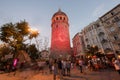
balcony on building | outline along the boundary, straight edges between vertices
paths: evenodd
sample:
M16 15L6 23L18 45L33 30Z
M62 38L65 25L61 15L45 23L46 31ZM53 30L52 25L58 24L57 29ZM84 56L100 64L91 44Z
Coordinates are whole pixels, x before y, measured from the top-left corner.
M98 34L100 36L106 35L105 34L105 33L100 31Z
M101 41L101 43L105 43L109 41L108 40L103 38Z

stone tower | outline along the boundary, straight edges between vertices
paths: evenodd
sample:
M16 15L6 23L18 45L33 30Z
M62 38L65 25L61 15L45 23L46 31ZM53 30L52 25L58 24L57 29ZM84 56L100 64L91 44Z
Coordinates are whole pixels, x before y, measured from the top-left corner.
M51 26L52 30L51 33L52 31L51 44L51 56L55 58L62 57L66 57L70 54L71 50L70 43L69 28L68 18L66 14L59 9L58 12L56 12L53 16L51 22L52 20Z

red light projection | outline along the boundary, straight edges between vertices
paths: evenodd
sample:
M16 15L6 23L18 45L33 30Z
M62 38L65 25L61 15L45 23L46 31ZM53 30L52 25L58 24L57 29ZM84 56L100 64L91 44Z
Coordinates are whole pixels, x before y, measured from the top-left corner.
M52 31L51 46L51 54L54 55L58 55L56 56L62 55L63 56L67 54L70 54L71 48L70 49L70 44L69 29L68 18L66 14L60 10L54 14L52 18L52 24L51 25Z

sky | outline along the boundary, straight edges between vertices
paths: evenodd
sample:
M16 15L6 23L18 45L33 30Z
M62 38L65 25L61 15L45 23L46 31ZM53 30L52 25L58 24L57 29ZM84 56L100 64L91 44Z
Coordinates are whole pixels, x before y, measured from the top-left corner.
M76 33L80 32L84 27L88 25L94 21L96 21L99 17L103 15L107 12L113 8L117 5L120 4L120 0L0 0L0 27L4 24L11 22L16 23L16 22L20 22L22 20L26 20L29 24L31 28L36 29L39 31L41 37L47 37L49 40L49 45L50 47L51 33L51 19L53 15L53 14L57 12L59 8L64 12L66 13L69 19L69 26L70 36L71 46L72 44L72 39Z

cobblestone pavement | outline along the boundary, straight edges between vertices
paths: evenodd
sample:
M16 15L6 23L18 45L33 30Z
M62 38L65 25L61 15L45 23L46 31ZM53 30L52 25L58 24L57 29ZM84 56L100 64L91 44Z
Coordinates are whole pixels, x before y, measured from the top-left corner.
M73 69L72 72L71 77L64 77L64 80L120 80L120 75L114 70L109 69L109 70L93 71L90 71L86 70L85 73L80 73L78 69Z
M94 71L90 71L86 70L85 73L80 73L80 71L76 68L74 68L73 70L72 68L71 75L70 77L66 76L64 76L62 80L120 80L120 75L114 70L109 69L109 70ZM11 72L13 73L8 73L0 74L0 80L53 80L53 76L51 73L50 75L47 68L44 72L45 73L41 73L41 72L36 70L36 71L31 70L27 69L29 70L21 71L23 72L17 71L15 75L12 75L15 73ZM57 80L61 80L58 78L57 76Z

